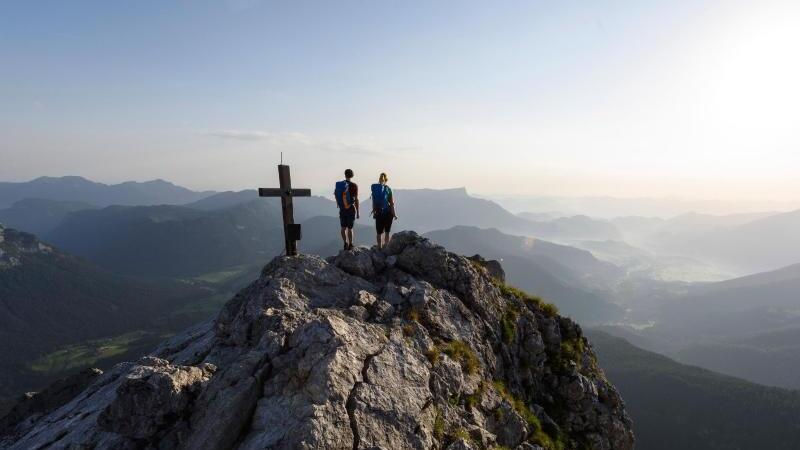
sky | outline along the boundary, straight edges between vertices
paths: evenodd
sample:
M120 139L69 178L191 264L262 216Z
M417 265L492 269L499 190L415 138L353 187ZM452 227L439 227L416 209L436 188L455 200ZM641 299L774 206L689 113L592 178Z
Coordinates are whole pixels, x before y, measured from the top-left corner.
M384 170L395 188L460 188L487 195L661 197L800 202L800 1L439 1L278 2L256 1L6 1L0 2L0 181L25 181L39 176L80 175L103 183L162 178L197 190L224 190L276 185L280 153L292 167L294 184L327 194L346 167L356 170L356 178L370 184Z

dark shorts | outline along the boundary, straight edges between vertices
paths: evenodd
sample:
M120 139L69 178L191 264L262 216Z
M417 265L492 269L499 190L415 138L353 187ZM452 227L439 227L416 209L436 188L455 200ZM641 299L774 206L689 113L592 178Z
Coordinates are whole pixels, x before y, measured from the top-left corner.
M376 228L377 234L390 233L391 229L393 218L391 211L386 211L384 212L380 212L375 215Z
M356 216L355 209L356 208L352 207L348 209L340 209L339 212L340 220L340 224L342 228L346 228L353 229Z

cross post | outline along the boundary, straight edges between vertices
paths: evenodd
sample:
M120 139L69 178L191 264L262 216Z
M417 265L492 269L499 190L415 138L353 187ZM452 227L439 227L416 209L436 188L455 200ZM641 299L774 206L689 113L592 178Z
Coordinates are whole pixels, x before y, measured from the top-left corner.
M286 255L291 256L297 255L297 250L296 241L300 239L300 225L294 223L293 210L293 197L308 197L312 195L310 189L292 189L291 185L290 170L289 166L281 164L278 167L280 188L259 188L259 197L280 197L281 199Z

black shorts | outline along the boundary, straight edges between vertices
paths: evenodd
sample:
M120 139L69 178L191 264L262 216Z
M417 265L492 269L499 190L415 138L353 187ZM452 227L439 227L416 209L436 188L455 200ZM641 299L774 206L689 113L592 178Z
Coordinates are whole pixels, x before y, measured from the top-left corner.
M393 218L391 211L386 211L384 212L380 212L375 215L376 228L377 234L390 233L391 229Z
M353 229L356 216L355 208L353 207L347 209L340 209L339 212L340 220L340 224L342 228L346 228Z

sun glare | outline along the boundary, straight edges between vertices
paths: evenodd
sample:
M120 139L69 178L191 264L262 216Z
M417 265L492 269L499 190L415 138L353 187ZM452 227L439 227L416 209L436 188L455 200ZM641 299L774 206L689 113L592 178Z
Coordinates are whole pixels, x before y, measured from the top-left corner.
M755 142L785 143L789 133L796 133L796 121L798 105L800 101L800 27L800 5L787 3L736 19L727 26L723 34L712 40L713 44L705 50L707 54L705 70L707 113L714 124L740 137L744 136Z

